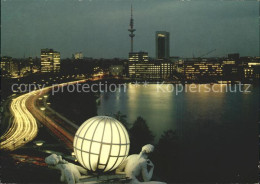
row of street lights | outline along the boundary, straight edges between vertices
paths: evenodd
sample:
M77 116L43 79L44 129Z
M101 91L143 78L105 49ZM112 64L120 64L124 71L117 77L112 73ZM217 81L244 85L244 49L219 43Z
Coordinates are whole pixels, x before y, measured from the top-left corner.
M44 141L40 141L42 140L38 141L34 141L35 145L39 147L40 147L46 142ZM40 110L44 112L44 119L46 122L46 107L40 107ZM45 101L47 99L48 95L44 95L43 98L44 96ZM41 100L44 99L41 97L37 99ZM49 102L45 104L49 105L52 103Z

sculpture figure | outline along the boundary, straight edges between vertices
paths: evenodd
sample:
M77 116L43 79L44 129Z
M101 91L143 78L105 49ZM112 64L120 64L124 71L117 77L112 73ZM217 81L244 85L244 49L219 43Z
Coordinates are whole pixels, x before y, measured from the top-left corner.
M55 167L53 168L59 169L61 172L61 176L60 180L61 182L65 182L69 184L74 184L78 182L79 182L79 178L81 177L81 174L87 174L87 170L82 167L76 165L68 162L61 157L60 155L53 154L45 158L45 161L48 165L53 166Z
M150 181L152 177L154 168L154 165L151 160L148 159L149 154L154 151L154 146L150 144L146 144L148 145L143 146L141 151L139 154L135 154L128 156L124 162L116 169L116 174L126 174L126 177L130 179L132 184L145 183L161 183L163 182ZM144 181L145 182L140 182L137 178L141 175Z

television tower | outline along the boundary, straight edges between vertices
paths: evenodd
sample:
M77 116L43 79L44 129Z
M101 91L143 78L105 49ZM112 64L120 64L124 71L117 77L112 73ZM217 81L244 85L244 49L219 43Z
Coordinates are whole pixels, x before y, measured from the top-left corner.
M133 52L133 41L134 35L135 37L134 31L136 31L136 29L134 29L134 23L133 14L132 3L131 6L131 12L130 25L129 23L130 27L128 30L130 33L129 35L131 39L131 51L129 52Z

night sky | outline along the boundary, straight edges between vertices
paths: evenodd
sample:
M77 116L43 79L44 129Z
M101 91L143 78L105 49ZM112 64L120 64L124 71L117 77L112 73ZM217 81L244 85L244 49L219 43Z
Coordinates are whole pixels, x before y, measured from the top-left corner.
M197 57L206 53L211 50L216 49L210 56L225 56L229 53L233 53L237 52L244 56L259 56L259 2L255 1L221 1L217 0L207 1L199 1L151 0L72 0L68 1L62 0L1 0L1 6L1 33L2 55L8 55L14 57L22 57L35 56L40 57L40 48L52 48L61 52L61 58L71 57L73 53L80 51L87 57L102 58L127 58L130 47L130 39L128 35L131 2L133 2L134 12L134 23L136 37L134 39L134 51L147 51L150 57L155 57L155 31L170 31L170 56L192 57L193 53Z

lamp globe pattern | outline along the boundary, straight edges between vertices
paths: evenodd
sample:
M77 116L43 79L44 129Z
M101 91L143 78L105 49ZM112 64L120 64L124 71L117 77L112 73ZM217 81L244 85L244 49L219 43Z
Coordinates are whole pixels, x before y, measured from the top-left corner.
M77 131L75 135L73 144L74 150L75 155L78 161L82 166L91 171L100 171L106 172L111 171L115 169L125 160L128 155L130 146L129 136L124 126L117 120L111 117L105 116L96 116L89 119L82 124Z

